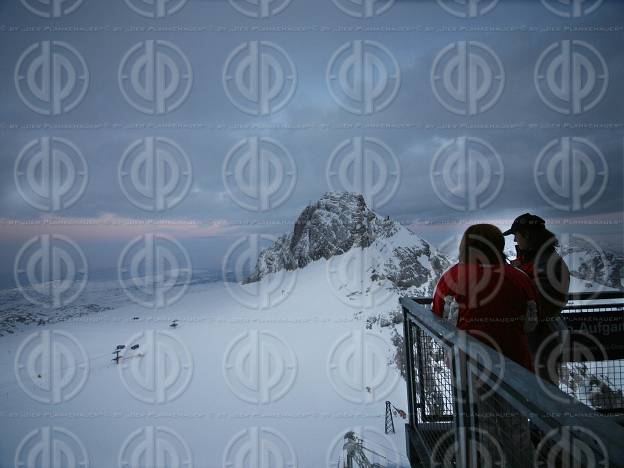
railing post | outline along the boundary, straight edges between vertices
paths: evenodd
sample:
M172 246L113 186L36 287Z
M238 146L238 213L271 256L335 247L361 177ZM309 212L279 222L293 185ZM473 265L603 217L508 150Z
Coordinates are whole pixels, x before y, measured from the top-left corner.
M418 388L420 399L420 404L421 416L422 420L425 420L426 410L426 402L425 387L423 381L425 374L425 370L423 362L424 357L422 340L421 335L416 328L416 357L418 365L419 380L418 381Z
M415 383L414 375L413 348L410 321L407 308L403 307L403 317L404 345L406 368L406 374L408 394L408 403L409 421L411 426L415 427L417 422L417 418L415 414L415 407L413 387Z
M457 466L463 468L477 468L476 459L476 453L473 446L474 442L471 429L472 421L471 409L474 400L471 391L471 387L468 383L468 374L466 356L458 347L453 346L452 351L452 361L455 416L456 440L458 445L457 456Z

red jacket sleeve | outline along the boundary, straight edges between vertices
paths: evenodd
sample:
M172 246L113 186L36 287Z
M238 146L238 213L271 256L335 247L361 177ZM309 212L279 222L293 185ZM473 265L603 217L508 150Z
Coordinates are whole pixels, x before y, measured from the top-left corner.
M449 288L446 280L448 275L451 274L449 269L442 276L438 282L435 291L433 299L432 308L432 312L442 318L445 303L444 300L445 296L448 295Z

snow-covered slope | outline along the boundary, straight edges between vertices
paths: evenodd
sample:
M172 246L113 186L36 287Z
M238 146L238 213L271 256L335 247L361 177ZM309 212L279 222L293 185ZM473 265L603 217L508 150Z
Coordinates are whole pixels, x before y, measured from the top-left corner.
M0 466L14 466L14 456L23 457L46 445L55 434L80 457L86 453L92 467L149 466L161 450L180 457L164 465L186 467L190 456L195 467L294 466L316 468L337 465L344 434L352 428L394 464L376 458L386 466L408 466L404 454L405 443L401 420L395 420L396 434L384 435L384 403L387 399L406 410L405 384L392 362L394 351L389 328L368 330L328 280L329 262L321 258L300 269L284 273L284 283L295 284L282 302L266 311L244 309L223 283L206 284L204 292L188 294L177 304L162 310L148 311L136 305L98 312L96 321L72 320L38 326L0 339ZM119 366L112 363L112 351L117 344L141 344L137 352L127 351ZM55 360L54 348L42 344L56 341L62 351L74 340L76 349L62 361ZM71 432L71 437L61 431L41 432L40 428L60 428ZM257 294L256 284L240 286L250 294ZM398 296L390 291L386 304L396 304ZM257 456L275 457L261 465ZM59 388L58 396L45 388ZM270 273L263 281L275 281ZM179 327L169 327L176 318ZM81 383L82 368L87 378ZM67 367L73 363L76 375ZM37 402L29 392L43 399Z

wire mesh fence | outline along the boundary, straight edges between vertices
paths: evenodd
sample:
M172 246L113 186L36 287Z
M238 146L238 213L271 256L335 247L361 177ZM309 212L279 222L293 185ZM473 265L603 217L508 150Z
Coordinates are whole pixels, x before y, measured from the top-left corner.
M571 356L557 368L558 385L560 390L592 408L603 413L610 414L624 413L624 395L622 391L624 387L624 343L621 339L624 328L624 304L621 297L617 298L613 295L604 298L594 297L586 299L581 296L570 301L563 311L562 316L569 328L572 338L571 347L565 354Z
M595 294L580 293L571 295L571 299L562 312L563 319L574 333L570 349L560 351L563 359L552 372L561 391L593 409L605 414L624 414L624 358L608 359L613 355L620 357L624 349L624 342L605 342L598 332L608 335L611 329L614 337L624 332L624 306L622 294ZM426 387L435 391L430 394L426 393L423 397L433 401L427 403L433 410L430 414L442 411L446 414L451 414L452 406L449 365L440 365L445 348L419 329L421 348L421 356L415 356L416 360L423 360L423 381L428 383ZM418 298L417 303L429 306L432 298ZM434 374L436 378L436 385L431 384ZM622 315L614 320L615 313Z
M414 385L412 389L414 406L413 414L414 422L423 429L423 443L428 450L432 450L438 441L451 430L455 414L449 355L451 350L435 339L422 328L410 326L410 332L413 339L412 354L409 361L412 365L413 378ZM448 436L442 443L455 443Z

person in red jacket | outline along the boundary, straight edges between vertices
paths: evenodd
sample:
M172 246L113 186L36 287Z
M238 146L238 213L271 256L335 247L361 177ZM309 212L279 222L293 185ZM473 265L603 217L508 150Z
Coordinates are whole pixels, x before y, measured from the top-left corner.
M555 235L545 227L545 221L536 215L525 213L514 220L511 228L502 235L514 235L517 257L511 264L527 274L534 283L539 293L538 304L538 323L534 331L528 335L529 345L533 358L533 363L538 376L557 386L559 381L558 373L559 359L564 347L567 343L567 328L561 318L561 311L566 304L570 280L569 270L565 262L557 252L558 243ZM550 369L547 362L554 364Z
M490 346L492 340L504 355L532 371L533 367L526 333L534 327L537 313L536 308L537 292L531 280L524 272L507 264L504 253L504 238L501 232L496 226L488 224L477 224L469 227L465 232L461 241L459 255L459 262L444 273L436 286L432 308L434 314L447 319L472 336Z

